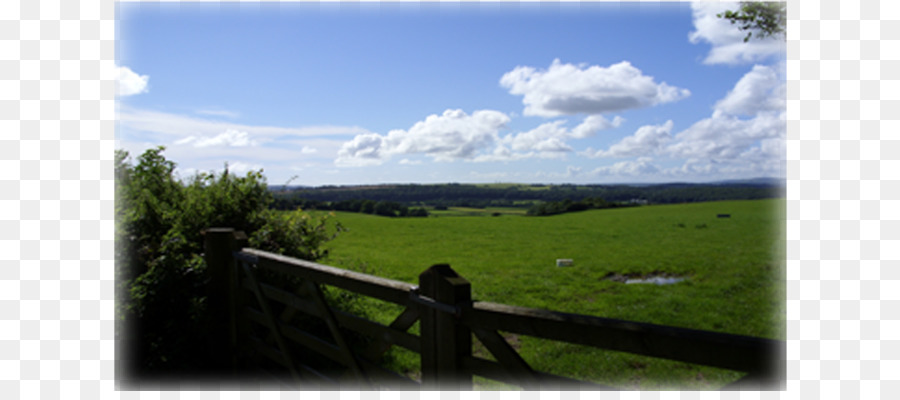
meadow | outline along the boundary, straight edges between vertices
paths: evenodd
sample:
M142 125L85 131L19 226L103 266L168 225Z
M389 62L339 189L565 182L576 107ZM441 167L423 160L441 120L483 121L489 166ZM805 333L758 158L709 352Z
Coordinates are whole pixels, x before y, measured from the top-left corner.
M783 200L767 199L648 206L586 211L543 217L525 217L513 209L452 209L424 218L391 218L351 213L337 213L337 220L348 229L328 245L331 254L322 263L416 284L418 275L433 264L446 263L471 282L474 300L775 339L785 340ZM506 338L536 370L632 389L686 388L713 389L739 377L740 373L511 335ZM638 277L657 274L681 277L685 280L671 285L627 284L609 277ZM374 301L357 304L374 319L388 323L401 310ZM418 367L414 356L399 348L390 352L393 367L415 377ZM572 267L556 267L557 258L574 259ZM503 388L490 381L478 379L479 388ZM476 342L474 351L481 356L488 356Z

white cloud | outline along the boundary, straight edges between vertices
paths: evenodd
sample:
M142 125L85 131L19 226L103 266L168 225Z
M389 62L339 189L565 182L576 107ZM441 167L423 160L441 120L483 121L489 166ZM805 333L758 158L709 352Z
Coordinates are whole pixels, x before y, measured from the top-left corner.
M370 133L356 136L353 140L345 143L338 152L337 164L354 166L380 164L396 154L422 154L427 155L438 161L446 161L458 159L473 159L482 151L492 146L498 139L498 132L509 122L510 118L501 112L490 110L478 110L469 115L461 110L447 110L441 115L434 114L416 123L409 130L392 130L386 136Z
M259 143L249 138L249 133L230 129L218 135L210 137L202 137L190 136L176 141L175 144L185 144L192 143L194 147L202 148L207 147L227 146L234 147L242 147L257 146Z
M228 169L230 173L239 174L245 174L251 171L257 171L263 169L262 165L256 164L252 164L239 161L232 163L228 163Z
M749 120L741 120L731 116L723 116L719 115L700 121L687 130L676 135L679 143L669 149L673 156L687 157L688 161L679 173L696 174L700 173L746 177L767 176L785 176L784 162L786 153L784 151L786 126L784 113L762 113Z
M599 115L587 116L582 123L570 130L563 125L568 121L558 120L542 124L532 130L515 134L509 134L501 139L502 146L497 147L492 155L481 157L478 161L504 161L534 157L549 158L558 158L561 153L570 152L574 150L566 141L570 139L581 139L593 136L600 130L608 129L620 126L623 119L617 116L611 121Z
M786 128L785 114L771 112L760 114L751 119L742 119L732 116L717 114L710 118L700 120L687 129L675 135L673 143L665 150L672 156L679 158L691 158L708 159L721 161L734 159L751 147L758 145L759 141L767 139L784 140Z
M318 152L319 151L315 148L308 146L303 146L301 149L301 153L304 154L314 154Z
M745 74L725 96L716 103L711 116L698 121L677 134L672 134L673 122L669 121L664 124L643 126L633 134L604 150L581 153L593 157L641 157L634 161L624 161L594 170L593 175L614 176L634 176L645 174L658 178L663 177L692 180L707 179L742 178L764 176L784 176L784 146L786 130L783 75L771 67L757 66ZM666 162L669 166L675 161L681 165L665 169L658 168L655 162Z
M522 151L533 150L543 152L567 152L573 149L562 140L568 135L567 129L562 126L566 121L564 120L558 120L549 123L545 123L529 131L507 136L503 138L503 143L510 146L511 150Z
M625 120L617 115L611 122L602 116L598 115L590 115L581 124L572 130L570 136L577 139L592 137L597 131L619 127Z
M117 111L117 121L122 131L128 131L149 134L166 142L173 141L191 136L204 137L217 135L230 129L238 131L248 132L257 137L273 138L278 137L303 137L365 134L368 130L355 126L333 126L329 125L315 126L291 127L240 124L149 110L140 109L124 106L120 106Z
M729 21L715 16L727 10L736 10L740 7L738 3L702 2L692 2L694 26L696 30L689 33L689 39L691 43L708 42L712 47L708 55L703 62L707 64L731 64L750 63L762 60L772 56L785 55L786 51L785 41L779 37L770 37L763 39L754 37L747 42L742 41L747 34Z
M779 111L785 109L786 83L778 75L775 69L767 66L755 65L751 71L743 76L729 93L714 106L717 111L733 115L746 115L750 116L767 111Z
M600 114L650 106L680 100L690 95L690 91L661 83L657 84L652 77L643 75L641 71L626 61L606 67L565 64L556 59L547 70L537 70L531 67L520 66L503 75L500 81L501 86L508 88L511 94L522 95L525 106L524 115L550 117L583 113L588 114Z
M142 93L147 92L149 76L145 75L140 75L132 71L130 68L122 66L116 66L117 94L119 96L130 96Z
M196 113L204 115L218 116L222 117L231 118L238 118L240 115L240 113L232 111L219 109L202 109L196 111Z
M337 165L352 166L361 166L378 165L384 162L389 156L382 149L384 142L384 138L380 135L373 133L358 135L348 142L344 143L338 152L338 157L335 162Z
M607 150L598 151L590 156L599 157L628 157L654 154L658 152L662 149L664 144L668 143L672 139L671 132L674 121L670 120L661 125L646 125L639 128L633 135L625 137L619 142L613 145Z
M610 166L599 167L592 171L592 175L617 176L630 176L632 177L656 174L662 171L652 163L652 159L648 157L641 157L634 161L624 161L618 162Z

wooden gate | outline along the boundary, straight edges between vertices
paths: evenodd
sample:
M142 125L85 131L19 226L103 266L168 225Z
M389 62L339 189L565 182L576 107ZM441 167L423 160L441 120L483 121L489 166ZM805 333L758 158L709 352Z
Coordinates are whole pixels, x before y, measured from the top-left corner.
M222 330L229 332L221 362L230 364L235 372L261 371L296 387L319 388L471 390L474 374L529 389L556 390L606 390L611 388L533 370L500 333L500 331L582 345L746 372L745 377L724 389L780 389L783 382L783 342L758 338L472 301L470 283L446 265L435 265L420 274L418 286L243 247L232 229L211 229L206 232L206 256L214 290L210 304L223 317ZM396 304L402 311L388 324L367 320L330 303L323 288L332 287ZM414 380L382 367L382 358L393 345L420 354L421 381ZM489 360L472 354L473 337L477 338L497 361ZM419 321L419 335L409 329Z

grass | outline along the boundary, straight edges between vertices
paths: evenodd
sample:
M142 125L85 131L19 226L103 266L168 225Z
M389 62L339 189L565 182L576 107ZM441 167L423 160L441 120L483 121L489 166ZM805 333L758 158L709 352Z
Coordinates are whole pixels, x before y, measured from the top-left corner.
M493 218L468 210L456 210L436 217L395 219L340 212L337 219L349 230L329 244L332 253L323 263L353 269L364 267L372 274L416 284L418 275L432 264L447 263L470 282L475 300L784 340L785 325L782 218L783 200L756 200L701 203L587 211L547 217L527 217L508 215ZM741 376L733 372L583 347L523 336L516 339L521 356L538 370L621 387L647 389L677 387L712 389ZM628 285L603 279L609 274L647 274L656 272L688 277L685 281L671 285ZM368 312L384 323L400 313L398 309L372 304L368 306ZM415 354L394 354L395 366L415 375ZM556 258L574 258L574 267L555 268ZM730 214L731 218L717 218L717 214Z

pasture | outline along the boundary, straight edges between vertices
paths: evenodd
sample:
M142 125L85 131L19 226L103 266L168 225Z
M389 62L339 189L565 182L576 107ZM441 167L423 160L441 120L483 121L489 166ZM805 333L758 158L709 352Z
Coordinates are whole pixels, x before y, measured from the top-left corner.
M578 212L546 217L455 213L438 214L428 218L390 218L350 213L337 213L337 218L348 230L328 245L331 254L322 263L416 284L418 275L432 264L447 263L472 283L473 299L512 305L785 340L783 200L749 200L651 206ZM739 377L739 373L510 335L506 338L535 369L624 388L714 388ZM651 275L677 276L685 279L672 285L628 284L610 277L643 277ZM398 310L363 300L356 305L378 321L389 322ZM412 357L401 350L392 350L394 367L415 377L417 367ZM555 267L557 258L574 259L572 267ZM498 387L484 379L478 383L485 388ZM718 214L730 214L730 218L719 218Z

